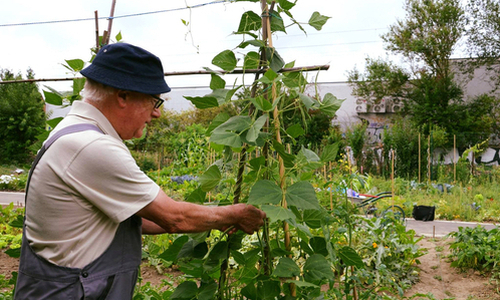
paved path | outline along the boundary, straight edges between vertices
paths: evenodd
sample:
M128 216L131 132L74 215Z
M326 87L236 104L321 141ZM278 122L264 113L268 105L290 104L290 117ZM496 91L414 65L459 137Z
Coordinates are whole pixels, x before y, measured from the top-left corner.
M479 224L489 230L495 228L496 224L486 223L467 222L445 221L438 220L425 222L423 221L417 221L413 219L409 218L406 221L407 229L413 229L418 236L434 237L438 238L446 236L449 232L457 232L459 227L475 227ZM16 205L20 206L24 205L24 193L0 192L0 205L9 205L12 201ZM496 225L500 226L500 224Z
M451 232L458 232L458 227L475 227L478 225L480 225L488 230L495 228L497 224L500 229L500 224L484 223L473 222L445 221L440 220L430 221L419 221L412 219L407 219L406 222L407 222L406 226L408 230L411 229L415 230L415 231L418 236L422 236L440 238L445 236Z
M13 202L14 204L15 205L20 206L24 206L24 199L25 195L24 193L10 192L0 192L0 205L7 205Z

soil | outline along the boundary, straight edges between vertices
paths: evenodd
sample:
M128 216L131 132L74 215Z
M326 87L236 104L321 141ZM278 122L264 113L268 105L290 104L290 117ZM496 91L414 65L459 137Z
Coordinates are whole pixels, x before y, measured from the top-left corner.
M445 300L443 299L466 300L500 300L500 295L497 291L500 287L490 284L488 275L484 276L476 272L461 273L456 269L451 267L448 256L449 254L449 244L451 240L424 238L418 244L427 251L425 255L420 258L420 281L413 286L410 290L406 291L405 296L409 297L419 293L422 294L433 293L434 299ZM148 266L143 266L141 270L143 282L151 282L152 285L160 285L163 279L171 280L180 275L179 271L168 269L169 276L160 274L154 267ZM0 274L4 274L7 279L11 277L11 271L17 271L18 265L18 259L12 258L8 256L2 251L0 251ZM430 299L426 297L420 298L416 296L415 300L420 299Z

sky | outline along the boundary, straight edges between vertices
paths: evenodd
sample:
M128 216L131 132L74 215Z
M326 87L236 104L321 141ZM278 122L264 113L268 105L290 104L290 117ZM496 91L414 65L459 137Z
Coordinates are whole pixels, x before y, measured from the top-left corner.
M216 3L212 0L158 0L130 1L116 0L111 36L113 41L117 33L121 32L124 41L144 48L158 56L162 62L165 72L198 71L206 67L218 69L210 63L214 56L227 49L232 49L240 56L250 49L234 49L242 40L242 36L232 34L238 27L242 13L251 10L260 12L260 4L251 2L233 2ZM288 27L286 34L280 32L272 37L273 45L286 62L295 61L295 66L330 65L329 70L316 73L309 73L308 78L323 82L347 81L347 72L355 68L363 70L366 57L396 59L387 55L381 35L388 31L389 26L405 18L404 0L298 0L296 6L290 11L298 22L307 23L312 13L316 11L330 18L320 32L304 23L305 34L295 26ZM22 1L0 0L0 68L25 75L27 68L33 69L36 78L64 78L73 76L62 66L63 60L79 58L89 62L91 55L90 48L95 46L96 27L93 13L98 10L100 35L108 26L108 21L104 18L110 15L112 0L26 0ZM165 79L172 88L181 87L208 86L211 78L206 75L170 76ZM70 90L71 82L46 82L41 84L60 90ZM75 19L89 19L81 21L25 25L11 25ZM285 25L291 24L290 20L283 15ZM183 20L189 22L189 26L184 25ZM119 16L136 15L130 17Z

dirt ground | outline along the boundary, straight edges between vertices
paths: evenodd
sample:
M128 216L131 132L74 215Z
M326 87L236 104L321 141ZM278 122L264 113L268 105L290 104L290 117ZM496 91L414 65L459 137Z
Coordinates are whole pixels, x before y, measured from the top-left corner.
M435 239L425 238L419 242L420 246L426 249L427 253L420 258L420 281L404 294L409 297L418 293L426 294L430 292L434 295L435 299L444 300L444 299L465 300L500 300L500 295L496 290L495 286L489 284L489 277L485 277L475 272L470 272L466 274L460 273L455 269L450 267L450 263L448 262L449 246L451 240ZM18 259L11 258L0 250L0 273L10 278L12 271L17 271L18 263ZM155 268L143 266L141 270L143 282L150 282L154 285L160 284L163 279L167 279L167 277L158 273ZM175 278L176 274L170 274L169 278Z
M500 294L496 292L495 286L489 284L489 277L482 276L476 272L460 273L456 268L452 268L448 258L449 252L449 244L451 240L425 238L418 243L423 248L427 249L427 253L419 259L421 263L419 266L420 270L420 281L404 294L410 296L420 293L425 294L432 293L436 299L473 300L500 300Z

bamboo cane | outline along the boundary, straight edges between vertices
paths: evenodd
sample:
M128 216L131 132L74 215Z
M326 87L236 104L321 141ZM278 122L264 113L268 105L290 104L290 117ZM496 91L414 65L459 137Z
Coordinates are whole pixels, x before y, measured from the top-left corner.
M456 135L454 135L454 149L453 147L454 157L453 161L454 163L454 184L456 181L456 166L457 162L456 155Z

